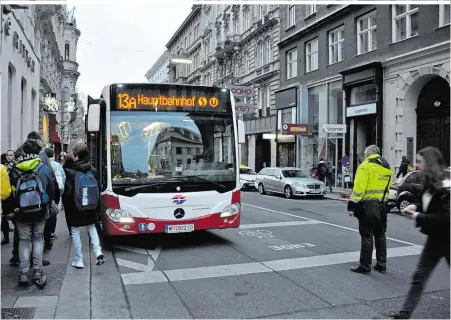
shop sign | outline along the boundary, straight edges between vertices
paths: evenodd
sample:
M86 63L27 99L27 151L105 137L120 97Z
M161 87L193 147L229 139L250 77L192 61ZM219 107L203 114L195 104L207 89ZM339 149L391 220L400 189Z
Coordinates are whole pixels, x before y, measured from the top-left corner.
M246 114L254 112L256 105L253 103L235 102L235 109L237 114Z
M235 97L254 97L255 95L255 88L253 87L251 87L235 86L229 85L224 86L229 89Z
M362 105L357 106L347 107L346 112L346 117L353 117L367 115L372 114L376 114L377 112L376 103L372 103L368 104Z
M275 108L278 109L292 108L297 106L297 88L289 88L275 93Z
M308 125L304 124L293 124L283 123L282 128L282 134L287 135L308 135Z
M332 133L335 134L345 134L346 132L346 125L340 124L324 124L323 127L323 131L328 134Z

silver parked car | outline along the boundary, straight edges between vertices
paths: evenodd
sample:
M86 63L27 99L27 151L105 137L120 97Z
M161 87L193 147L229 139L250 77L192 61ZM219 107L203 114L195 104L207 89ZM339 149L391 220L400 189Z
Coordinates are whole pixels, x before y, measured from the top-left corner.
M326 185L322 182L318 180L310 178L306 173L299 169L294 167L283 167L279 168L276 167L272 168L264 168L256 175L255 186L260 194L265 194L266 192L279 193L284 194L286 198L291 198L294 196L315 196L324 197L326 190Z

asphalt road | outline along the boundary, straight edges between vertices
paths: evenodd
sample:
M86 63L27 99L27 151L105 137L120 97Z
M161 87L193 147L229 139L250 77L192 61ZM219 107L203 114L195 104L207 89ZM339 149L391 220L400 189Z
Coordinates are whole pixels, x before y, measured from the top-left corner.
M242 224L240 229L219 230L184 234L129 238L124 238L113 249L112 257L118 270L111 270L109 279L114 279L116 274L122 278L122 283L107 288L108 278L97 282L97 292L91 292L92 297L104 296L99 305L105 311L105 303L109 303L114 311L115 300L119 304L124 300L130 317L135 318L367 318L380 317L400 307L407 292L425 239L414 226L413 221L395 214L389 215L388 238L388 272L383 275L373 271L370 276L351 273L348 269L358 261L360 245L356 219L347 215L345 202L334 200L288 200L278 196L262 196L252 192L243 193ZM449 268L444 259L436 269L426 288L421 303L414 314L414 318L450 318ZM98 317L105 318L104 312Z

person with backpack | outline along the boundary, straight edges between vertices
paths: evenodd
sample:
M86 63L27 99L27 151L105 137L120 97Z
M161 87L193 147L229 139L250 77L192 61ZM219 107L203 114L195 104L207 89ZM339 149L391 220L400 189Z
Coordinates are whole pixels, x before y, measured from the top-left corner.
M39 157L39 153L41 148L35 141L27 140L21 147L10 175L11 184L13 188L16 205L14 212L14 216L19 235L19 256L20 260L19 269L19 285L28 286L29 282L30 255L32 251L33 259L33 279L39 288L43 289L47 279L42 267L43 265L43 254L44 248L43 235L46 222L49 217L49 207L55 196L55 192L54 183L48 166L42 163Z
M325 180L327 173L327 167L325 163L323 158L321 158L317 166L318 170L317 171L318 176L318 180L325 182Z
M327 164L326 169L326 173L327 185L329 186L330 190L330 192L332 192L332 188L333 174L333 169L332 165L330 161L328 161Z
M84 268L82 249L82 245L80 235L81 227L87 227L94 253L97 259L96 264L100 265L105 263L104 257L96 227L97 217L97 210L100 199L100 194L98 184L95 176L97 172L88 161L89 155L87 146L83 144L76 144L72 150L74 163L70 166L66 166L66 176L65 191L63 195L63 203L72 233L73 244L75 251L75 256L72 265L75 268L80 269Z

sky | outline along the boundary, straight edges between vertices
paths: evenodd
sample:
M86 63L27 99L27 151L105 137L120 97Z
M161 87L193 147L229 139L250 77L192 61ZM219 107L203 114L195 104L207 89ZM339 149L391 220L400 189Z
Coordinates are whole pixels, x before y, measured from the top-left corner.
M190 13L192 5L191 1L175 4L162 1L149 1L149 4L119 4L115 3L110 5L94 4L83 4L77 5L75 14L78 27L81 33L78 44L77 53L77 60L79 67L80 76L77 82L78 91L90 95L94 98L99 98L103 87L111 83L122 82L145 82L145 74L152 66L166 49L165 46L175 32Z

